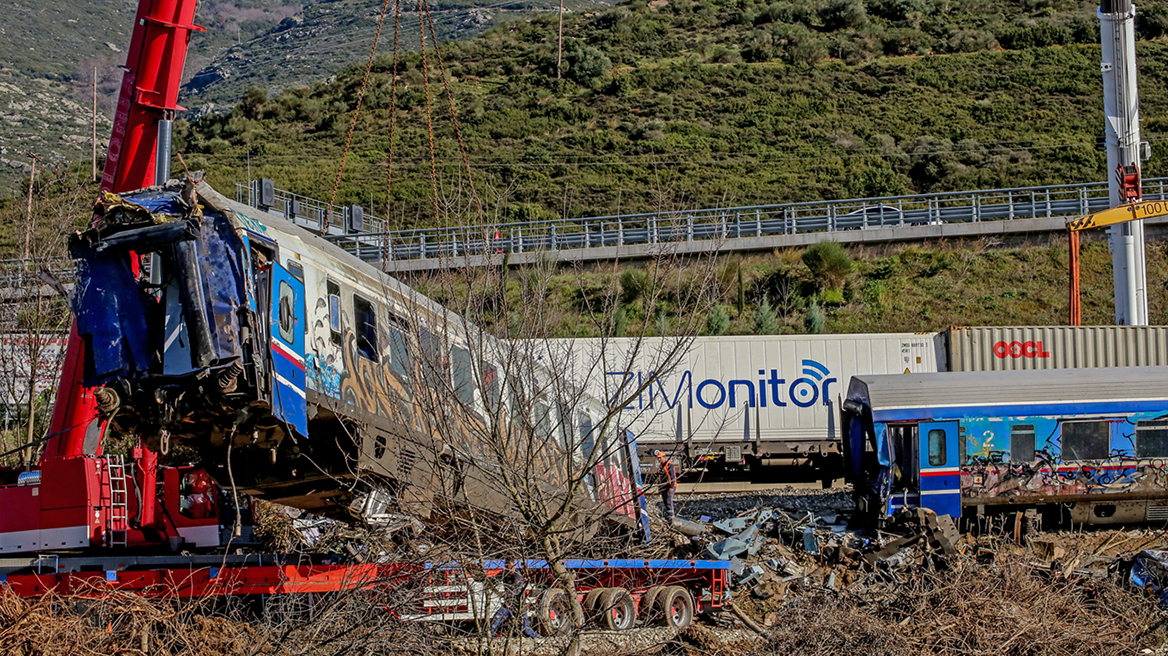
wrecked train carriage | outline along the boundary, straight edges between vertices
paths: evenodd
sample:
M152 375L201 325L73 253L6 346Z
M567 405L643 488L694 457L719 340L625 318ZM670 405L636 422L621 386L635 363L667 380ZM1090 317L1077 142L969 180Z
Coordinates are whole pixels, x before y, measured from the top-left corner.
M79 276L73 303L86 353L86 385L94 386L110 431L143 437L149 446L165 453L174 445L194 448L220 483L279 503L341 517L356 511L358 497L379 506L388 490L409 510L426 516L435 498L507 515L511 505L490 473L506 465L482 438L512 428L503 425L517 398L562 398L559 382L507 343L494 340L428 298L323 239L281 219L228 200L202 182L187 182L116 196L108 193L98 203L100 221L71 242ZM587 486L593 498L582 504L633 524L639 510L629 450L615 441ZM578 397L572 408L550 400L532 402L530 423L570 425L597 434L583 445L625 434L602 422L603 406ZM564 454L574 440L556 441L550 430L536 432L538 465L552 495L587 454ZM583 512L580 525L592 523Z
M852 484L857 508L871 520L882 521L904 508L922 507L956 518L973 519L1005 512L1034 511L1029 515L1090 524L1161 522L1168 514L1168 367L1123 368L853 376L842 410L846 479Z

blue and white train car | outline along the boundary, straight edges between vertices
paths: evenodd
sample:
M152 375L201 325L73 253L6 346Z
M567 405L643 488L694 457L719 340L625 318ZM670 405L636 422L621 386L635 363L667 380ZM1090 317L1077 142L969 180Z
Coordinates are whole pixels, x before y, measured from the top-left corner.
M852 376L842 411L846 478L852 484L858 510L880 521L903 508L924 507L955 518L1032 509L1065 508L1074 523L1100 524L1168 521L1168 367L1119 368Z

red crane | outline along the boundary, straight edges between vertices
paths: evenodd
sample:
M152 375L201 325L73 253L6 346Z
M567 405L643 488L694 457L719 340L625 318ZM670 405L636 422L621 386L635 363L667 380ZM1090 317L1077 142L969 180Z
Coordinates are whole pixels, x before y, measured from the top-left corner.
M156 499L158 473L157 454L140 446L131 452L137 471L129 476L123 459L102 454L106 421L99 414L102 392L82 386L85 365L84 346L75 325L71 329L46 445L37 470L0 473L0 502L7 511L0 514L0 554L67 548L149 546L186 541L201 545L218 544L218 521L211 482L200 470L167 468L163 499ZM142 0L138 7L101 185L102 192L120 193L156 184L156 151L161 136L166 145L157 160L168 175L170 121L180 108L177 98L191 32L203 30L193 23L197 0ZM179 500L180 486L187 496Z

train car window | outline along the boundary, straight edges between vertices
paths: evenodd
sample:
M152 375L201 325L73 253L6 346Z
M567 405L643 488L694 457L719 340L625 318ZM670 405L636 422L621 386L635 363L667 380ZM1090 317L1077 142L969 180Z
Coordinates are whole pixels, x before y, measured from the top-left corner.
M490 415L498 411L501 403L501 389L497 366L486 362L482 362L483 378L483 383L486 389L486 394L487 412Z
M1168 421L1158 420L1160 421L1141 421L1136 423L1135 438L1135 449L1137 458L1159 458L1168 457Z
M303 283L305 279L303 266L298 262L294 260L289 260L287 263L287 269L292 276Z
M940 467L946 465L947 457L946 432L942 429L933 429L928 432L927 438L928 442L928 457L930 466Z
M596 442L591 418L585 413L580 413L578 426L581 443L581 452L585 463L590 462L596 447Z
M353 299L356 346L358 353L363 357L374 362L378 361L377 323L375 307L372 302L365 299L355 293Z
M335 345L341 345L341 309L340 288L338 284L332 280L326 280L326 288L328 300L329 321L331 337L331 342Z
M413 368L408 339L408 324L403 320L390 315L387 332L389 337L390 363L391 369L399 375L408 379Z
M436 390L441 390L449 378L448 364L445 345L443 337L423 328L420 333L422 352L425 359L423 366L423 375L426 385Z
M1081 460L1106 459L1110 453L1110 424L1106 421L1076 421L1063 423L1061 433L1061 459L1066 460Z
M565 450L570 452L572 442L571 431L570 412L566 403L561 400L558 403L558 417L560 438L562 441L562 445Z
M551 410L548 404L544 401L537 401L534 405L534 416L536 432L539 437L546 442L551 442L553 438L553 432Z
M294 331L295 323L295 293L290 285L284 281L280 281L278 293L278 327L281 339L290 344L295 343L295 335Z
M1010 462L1031 462L1035 460L1036 445L1035 426L1031 424L1017 424L1011 427L1010 446Z
M474 386L472 360L468 350L456 346L452 350L452 357L454 390L457 397L463 404L473 407L474 403Z

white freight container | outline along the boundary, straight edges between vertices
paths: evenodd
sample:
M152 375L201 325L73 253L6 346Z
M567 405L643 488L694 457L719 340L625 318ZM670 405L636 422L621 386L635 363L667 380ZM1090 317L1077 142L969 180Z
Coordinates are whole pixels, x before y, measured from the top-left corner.
M552 358L571 364L588 392L613 404L626 400L620 421L636 434L641 453L660 449L690 457L723 455L729 465L747 458L821 456L839 453L839 399L854 374L922 373L945 370L944 337L937 333L699 337L669 362L669 354L677 349L678 338L552 340L559 355Z

